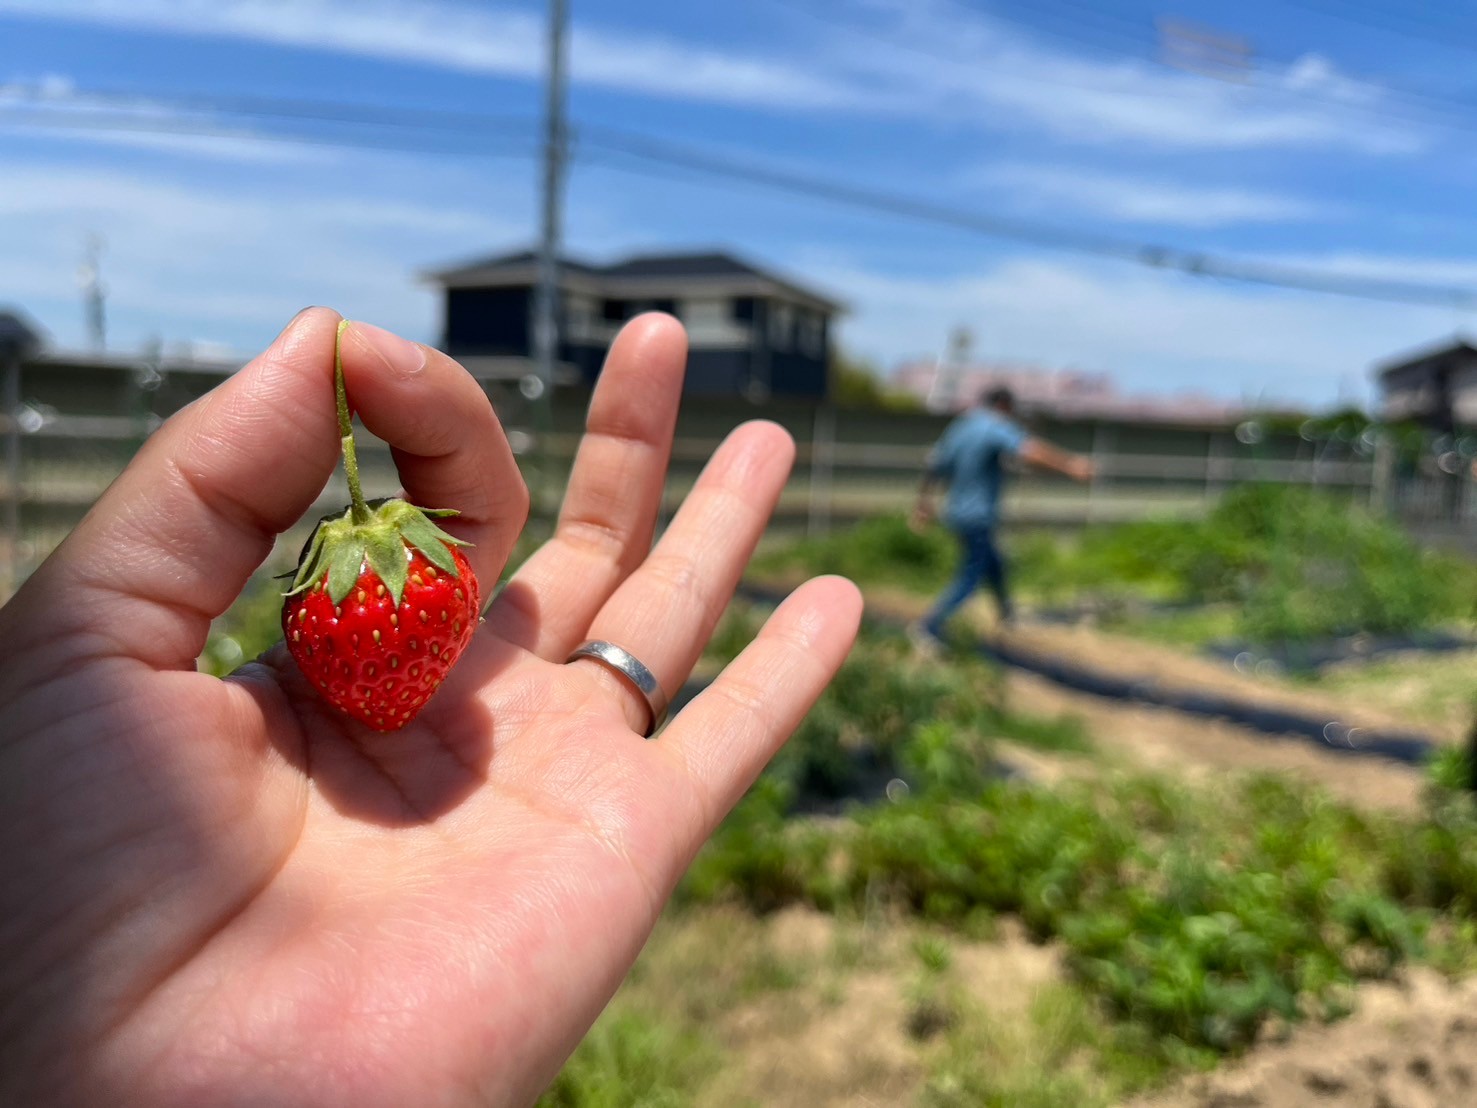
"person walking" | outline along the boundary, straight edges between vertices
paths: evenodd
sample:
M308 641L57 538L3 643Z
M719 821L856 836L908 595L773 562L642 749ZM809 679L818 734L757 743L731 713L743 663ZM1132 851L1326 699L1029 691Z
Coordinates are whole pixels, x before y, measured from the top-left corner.
M920 649L934 650L943 637L944 625L983 582L996 598L1001 623L1009 624L1015 616L1007 581L1007 568L995 541L1000 493L1005 477L1004 460L1010 456L1085 483L1095 472L1092 461L1028 434L1014 421L1015 399L1009 388L996 387L983 394L979 402L954 420L931 452L911 518L913 528L920 531L935 519L934 494L940 483L949 489L943 521L957 537L961 552L958 570L927 616L909 627L909 636Z

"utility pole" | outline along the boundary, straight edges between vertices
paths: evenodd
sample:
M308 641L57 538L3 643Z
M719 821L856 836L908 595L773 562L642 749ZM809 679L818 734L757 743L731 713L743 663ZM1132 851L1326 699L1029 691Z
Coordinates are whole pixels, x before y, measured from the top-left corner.
M563 193L567 155L565 44L568 18L568 0L549 0L543 153L541 179L542 216L532 330L535 370L532 380L525 380L523 393L534 402L543 482L547 485L552 466L550 451L554 374L559 352L559 270Z

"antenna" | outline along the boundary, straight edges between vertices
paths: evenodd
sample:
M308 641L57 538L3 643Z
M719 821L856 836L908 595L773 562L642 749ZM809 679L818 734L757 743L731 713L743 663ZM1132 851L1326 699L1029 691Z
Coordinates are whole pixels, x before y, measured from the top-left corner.
M101 280L100 258L106 244L104 237L95 232L88 235L85 242L83 260L78 269L77 282L82 293L85 324L90 346L95 352L102 353L106 348L106 328L105 305L106 287Z

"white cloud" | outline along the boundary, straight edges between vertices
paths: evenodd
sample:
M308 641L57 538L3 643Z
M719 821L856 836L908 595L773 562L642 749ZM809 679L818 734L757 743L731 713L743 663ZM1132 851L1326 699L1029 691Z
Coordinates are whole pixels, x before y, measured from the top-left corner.
M182 34L223 36L520 78L541 76L544 53L544 17L527 10L433 0L297 0L291 4L275 0L0 0L0 11ZM865 87L814 74L809 66L714 49L660 35L626 33L576 21L570 36L570 73L576 83L698 101L738 103L780 108L862 106L874 100Z
M1277 193L1244 188L1186 185L1178 182L1112 174L1093 169L1051 165L1008 164L965 174L962 183L1005 192L1018 207L1038 213L1060 211L1102 217L1118 222L1207 228L1256 223L1276 223L1329 217L1338 213L1332 205L1319 205Z
M653 32L619 30L576 19L571 32L571 77L578 84L683 100L741 105L777 111L873 112L985 129L1033 130L1079 144L1133 142L1174 149L1326 148L1382 154L1412 153L1428 143L1420 128L1372 118L1361 109L1379 106L1380 90L1343 77L1325 58L1311 54L1281 73L1266 74L1262 86L1236 86L1134 60L1101 61L1041 43L1010 24L933 0L885 0L871 6L882 15L852 36L828 26L822 39L792 53L756 54ZM442 0L114 0L0 0L0 11L192 35L216 35L527 79L540 76L543 56L542 16L534 11ZM839 21L850 25L869 16L853 9Z
M275 328L306 304L322 302L420 338L434 338L434 293L415 284L415 273L431 263L527 236L533 198L490 187L491 214L429 197L424 201L366 196L351 178L330 167L285 187L247 178L230 185L191 186L149 173L73 165L36 163L7 171L6 189L0 191L0 220L7 228L7 250L0 257L0 299L26 307L65 344L79 341L74 272L86 235L99 232L107 242L102 263L115 339L125 349L156 333L171 339L219 339L245 352L271 336Z
M120 99L98 98L78 89L72 77L48 73L35 81L20 77L0 84L0 130L50 137L77 144L125 147L218 161L254 163L321 162L338 160L339 154L328 145L313 141L288 141L206 110L183 111L180 107L143 97Z
M1289 253L1272 259L1277 264L1293 267L1316 268L1340 277L1456 287L1470 290L1477 296L1477 257L1441 257L1426 255L1394 255L1349 251L1319 254Z
M1175 149L1328 148L1375 154L1409 154L1424 148L1428 140L1417 126L1376 121L1355 108L1378 103L1380 90L1342 78L1326 59L1308 58L1288 71L1264 73L1261 85L1243 85L1214 80L1132 58L1104 61L1049 46L986 14L968 15L962 5L934 0L882 0L872 6L885 13L887 43L854 40L853 62L917 89L934 114L1050 133L1053 138L1087 144L1130 142ZM1318 97L1298 96L1313 89Z
M339 151L326 145L296 143L242 131L232 134L195 134L140 130L114 130L95 127L80 128L62 123L28 123L18 126L0 114L0 133L11 130L31 136L51 137L71 143L120 147L204 160L256 164L277 164L310 162L323 163L339 161Z

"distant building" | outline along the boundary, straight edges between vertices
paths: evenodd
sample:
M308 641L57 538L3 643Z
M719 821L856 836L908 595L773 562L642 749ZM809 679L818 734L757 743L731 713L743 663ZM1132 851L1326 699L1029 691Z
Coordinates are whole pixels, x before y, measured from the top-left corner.
M1477 427L1477 348L1465 339L1459 338L1387 361L1374 368L1380 395L1380 417L1389 421L1413 420L1435 430L1450 432L1459 426Z
M836 302L797 283L723 253L679 253L631 257L605 266L566 259L560 264L560 342L556 380L594 382L620 324L645 310L662 310L677 316L687 328L690 349L685 392L696 395L735 395L761 400L771 395L816 398L827 394L832 321L842 308ZM537 258L527 250L436 271L426 276L445 290L442 347L480 378L517 378L529 372Z
M1145 396L1121 393L1110 375L1021 364L979 363L953 366L942 360L929 359L902 364L891 375L894 387L924 401L944 399L938 409L952 412L966 408L990 388L1007 387L1013 392L1021 415L1068 421L1097 420L1201 426L1223 426L1247 417L1244 405L1192 393Z

